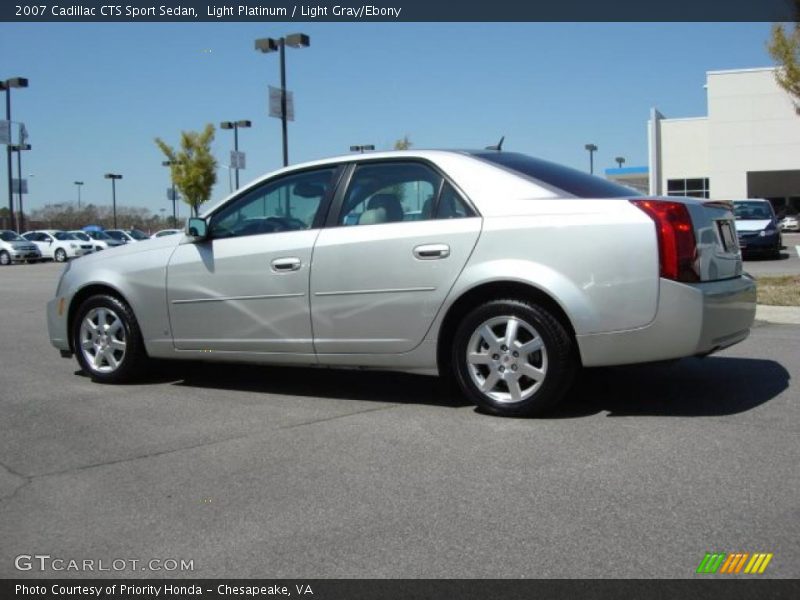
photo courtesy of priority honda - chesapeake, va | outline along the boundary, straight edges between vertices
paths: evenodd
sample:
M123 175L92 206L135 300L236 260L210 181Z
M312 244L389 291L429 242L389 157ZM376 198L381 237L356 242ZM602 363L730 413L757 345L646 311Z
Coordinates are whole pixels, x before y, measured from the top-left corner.
M47 310L50 341L66 358L74 354L83 370L97 382L120 383L141 374L148 358L356 367L430 373L454 378L465 395L489 413L508 416L542 414L562 399L582 367L620 365L706 355L746 339L755 316L756 286L744 272L730 203L679 197L643 197L629 188L553 163L506 151L430 151L383 152L332 158L286 168L259 179L187 223L185 233L129 244L69 261Z

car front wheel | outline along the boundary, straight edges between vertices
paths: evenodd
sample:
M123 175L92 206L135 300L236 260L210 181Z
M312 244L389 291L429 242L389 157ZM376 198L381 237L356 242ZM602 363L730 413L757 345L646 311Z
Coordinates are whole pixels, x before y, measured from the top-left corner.
M11 259L10 255L7 251L3 250L4 251L0 251L0 265L5 266L9 265L11 263Z
M79 307L72 329L73 348L82 370L98 382L119 383L134 379L142 370L146 357L139 327L132 310L125 302L113 296L107 295L97 295L89 298Z
M542 414L553 407L563 398L575 379L577 364L572 337L561 322L543 307L521 300L509 299L488 302L471 311L461 323L456 332L451 360L455 376L462 390L482 409L499 416L530 416Z
M64 249L59 248L55 250L54 257L54 258L56 262L64 263L67 259L67 255Z

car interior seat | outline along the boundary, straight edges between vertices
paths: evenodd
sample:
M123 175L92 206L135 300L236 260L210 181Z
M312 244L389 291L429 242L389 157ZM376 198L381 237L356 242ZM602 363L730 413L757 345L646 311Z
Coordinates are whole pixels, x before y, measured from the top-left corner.
M392 194L377 194L370 199L366 209L359 219L359 224L372 224L402 221L404 213L400 202L396 195Z

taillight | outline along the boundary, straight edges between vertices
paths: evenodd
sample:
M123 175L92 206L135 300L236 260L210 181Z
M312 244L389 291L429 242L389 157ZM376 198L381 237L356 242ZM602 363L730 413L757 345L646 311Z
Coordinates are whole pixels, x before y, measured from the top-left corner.
M682 203L662 200L648 200L643 199L630 201L635 205L649 215L655 221L659 250L660 272L661 277L682 282L695 282L700 280L695 262L696 258L696 241L692 222L686 205Z

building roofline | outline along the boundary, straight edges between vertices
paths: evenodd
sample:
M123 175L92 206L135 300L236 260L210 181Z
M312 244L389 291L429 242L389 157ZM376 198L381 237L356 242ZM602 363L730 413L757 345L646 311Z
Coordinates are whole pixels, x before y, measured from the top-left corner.
M746 73L750 72L771 71L775 71L778 67L773 66L769 67L743 68L737 69L721 70L717 70L707 71L705 75L722 75L727 74Z
M645 175L649 173L649 166L632 166L630 167L625 167L605 168L605 175Z
M700 116L698 117L687 117L671 118L667 118L661 119L661 123L668 122L672 122L695 121L699 121L703 120L707 121L709 116Z

